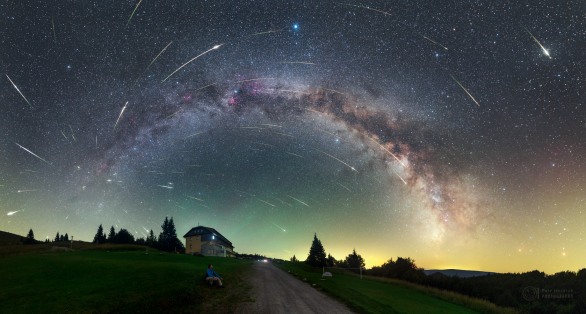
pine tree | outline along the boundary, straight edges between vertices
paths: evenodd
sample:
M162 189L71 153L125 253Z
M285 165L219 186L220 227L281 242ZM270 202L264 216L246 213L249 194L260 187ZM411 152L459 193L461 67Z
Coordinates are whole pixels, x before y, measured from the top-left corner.
M60 240L59 232L58 231L54 240L54 242L59 242Z
M151 232L149 234L149 238L147 239L149 247L153 247L157 246L157 236L156 238L154 231L153 233L153 229L151 229Z
M298 262L299 261L296 257L295 255L289 260L292 262Z
M159 249L168 251L168 237L169 221L167 217L166 216L162 226L162 231L159 236L158 241L158 245Z
M67 232L64 237L64 241L69 241L69 238Z
M60 235L59 241L62 242L64 241L64 236L62 235Z
M316 267L321 267L326 266L326 255L325 250L322 245L320 240L317 237L315 233L314 235L314 239L311 246L308 257L305 261L310 265Z
M33 244L35 243L34 234L32 229L30 229L26 238L24 242L26 244Z
M113 226L112 225L107 239L108 244L109 243L116 243L116 234L115 230Z
M102 244L106 242L106 237L103 231L103 228L101 223L100 225L95 236L94 237L93 243L100 244L98 243L102 243Z
M356 253L355 249L354 248L353 252L346 257L346 263L349 265L346 267L353 268L364 268L365 266L365 261L362 257L362 256Z

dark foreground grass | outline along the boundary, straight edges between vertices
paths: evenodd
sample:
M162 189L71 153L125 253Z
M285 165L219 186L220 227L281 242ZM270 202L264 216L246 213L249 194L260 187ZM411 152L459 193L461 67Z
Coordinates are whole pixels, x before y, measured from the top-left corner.
M248 293L251 287L242 278L252 261L215 257L197 257L186 255L152 252L145 256L145 251L82 251L24 255L0 258L0 312L5 313L198 313L222 313L233 312L238 303L249 300ZM214 265L215 270L225 278L225 289L205 285L203 277L209 263Z
M316 284L316 288L346 304L351 309L360 313L492 313L516 313L512 310L500 308L486 301L449 293L449 298L442 298L440 294L436 295L427 293L423 290L418 290L406 285L399 285L393 282L364 277L360 279L359 275L343 271L328 269L334 276L326 277L325 281L321 280L322 269L313 268L304 263L294 262L283 262L275 265L301 279L306 278L309 284Z

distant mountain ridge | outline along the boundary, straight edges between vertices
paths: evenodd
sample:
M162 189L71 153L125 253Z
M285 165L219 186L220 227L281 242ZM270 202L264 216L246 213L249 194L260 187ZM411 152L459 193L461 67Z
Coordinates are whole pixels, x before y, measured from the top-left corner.
M464 278L473 277L484 276L489 274L493 275L494 274L501 274L499 273L491 272L479 271L469 270L451 269L448 269L444 270L424 270L425 275L431 275L436 273L440 273L447 276L456 276Z

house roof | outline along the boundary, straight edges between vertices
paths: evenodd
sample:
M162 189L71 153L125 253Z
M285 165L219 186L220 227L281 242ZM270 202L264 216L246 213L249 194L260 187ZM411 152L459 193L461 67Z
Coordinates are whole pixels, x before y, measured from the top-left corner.
M205 230L217 236L222 240L231 246L232 246L232 243L228 240L223 235L213 228L203 226L199 226L193 228L183 236L185 238L191 236L197 235L202 233L197 233L197 230Z

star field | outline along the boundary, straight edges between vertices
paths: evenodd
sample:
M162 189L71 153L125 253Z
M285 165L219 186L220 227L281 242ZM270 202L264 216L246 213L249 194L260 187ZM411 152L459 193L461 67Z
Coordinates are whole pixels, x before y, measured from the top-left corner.
M276 258L305 257L315 231L328 252L339 260L356 248L370 268L396 256L413 257L420 267L472 269L498 272L540 270L548 273L582 268L586 255L584 227L586 223L585 168L586 111L584 107L585 32L579 4L552 2L534 6L509 2L500 4L367 1L363 2L179 1L97 1L16 2L0 6L0 230L24 235L31 227L38 239L66 232L79 240L91 241L99 224L127 229L136 237L144 237L151 229L158 234L164 218L173 216L179 237L198 224L215 228L234 243L236 252L265 254Z

